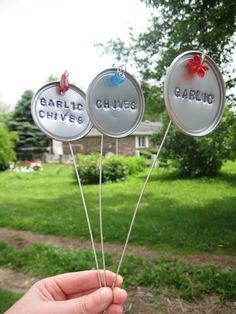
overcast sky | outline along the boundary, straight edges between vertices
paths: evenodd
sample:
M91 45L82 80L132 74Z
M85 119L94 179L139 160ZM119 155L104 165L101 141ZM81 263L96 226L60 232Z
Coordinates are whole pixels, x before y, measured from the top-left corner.
M115 61L111 56L101 57L100 52L94 47L95 43L105 43L110 39L119 37L127 41L129 37L129 26L138 32L146 29L150 12L140 0L23 0L0 0L0 101L7 104L14 105L26 89L38 90L41 86L45 84L50 73L59 77L67 69L69 73L69 81L75 83L86 92L88 85L95 75L101 71L112 66Z
M128 40L130 26L138 33L146 29L151 12L141 0L21 0L0 0L0 102L14 106L26 89L31 89L36 92L41 86L45 84L50 74L60 77L66 69L69 73L69 81L76 84L86 92L89 83L99 72L112 66L115 61L111 56L101 56L99 51L94 47L95 43L106 43L110 39L119 37L123 40ZM126 69L133 74L134 69ZM236 62L235 56L234 67Z

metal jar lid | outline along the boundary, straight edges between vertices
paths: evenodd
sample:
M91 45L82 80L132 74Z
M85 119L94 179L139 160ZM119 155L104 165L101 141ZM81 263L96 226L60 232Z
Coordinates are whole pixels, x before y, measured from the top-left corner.
M86 110L85 99L85 93L76 86L69 84L69 89L63 94L58 93L58 89L60 82L52 82L39 89L32 99L31 108L31 112L34 120L38 127L47 135L55 140L64 141L71 141L76 140L86 135L93 127Z
M194 136L202 136L206 135L214 130L220 121L224 110L225 94L224 82L221 74L215 62L209 57L197 51L189 51L179 55L176 59L174 59L167 72L164 87L164 97L167 111L172 121L179 130L186 134Z
M144 97L140 86L134 77L125 71L119 72L120 69L112 68L104 71L99 74L93 79L88 88L86 95L86 102L89 116L95 127L103 134L116 138L124 137L132 133L137 127L142 119L144 112Z

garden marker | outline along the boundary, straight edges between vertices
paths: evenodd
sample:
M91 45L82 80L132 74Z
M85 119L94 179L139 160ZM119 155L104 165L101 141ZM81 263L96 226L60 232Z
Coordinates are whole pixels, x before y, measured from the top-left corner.
M167 111L171 119L165 133L158 151L154 159L142 189L135 209L123 250L118 266L115 279L113 283L114 287L122 264L132 229L140 203L150 176L158 158L170 128L172 122L176 125L179 130L186 134L194 136L203 136L213 131L218 124L222 116L224 108L225 94L223 79L214 61L203 53L191 51L182 54L173 61L167 73L164 88L165 103Z
M125 71L123 67L117 69L115 68L107 69L100 73L91 81L86 94L86 100L87 110L90 118L95 127L103 134L115 138L122 138L132 133L138 126L142 119L144 112L144 97L141 88L138 83L132 75Z
M220 121L224 110L225 94L224 82L221 74L217 66L213 60L204 53L193 51L189 51L179 55L178 57L173 60L167 72L164 87L164 93L166 108L169 115L174 125L181 131L186 134L194 136L203 136L208 134L214 130Z
M81 138L87 134L92 128L92 124L87 113L85 103L85 93L76 86L69 84L68 79L68 74L66 71L62 76L60 82L53 82L45 85L39 89L32 99L31 108L31 112L36 125L48 136L56 140L61 141L68 142L73 161L77 179L80 190L85 213L91 240L98 276L99 285L102 286L96 251L89 217L83 191L71 143L73 141Z
M45 85L37 91L32 100L31 110L33 118L38 127L47 135L55 140L67 142L79 139L86 135L91 129L92 125L86 110L85 101L85 93L77 87L70 84L68 84L68 88L60 82L52 82ZM62 93L62 86L64 91Z
M126 136L132 133L138 126L142 119L144 112L144 97L141 89L138 83L130 73L126 72L125 66L120 66L118 69L114 68L108 69L100 73L91 81L86 94L86 103L89 116L94 125L101 133L100 165L99 184L99 206L100 228L101 244L103 265L104 277L104 283L106 286L106 271L105 256L103 240L102 204L102 170L103 148L103 135L105 135L118 139ZM118 144L116 141L116 147Z

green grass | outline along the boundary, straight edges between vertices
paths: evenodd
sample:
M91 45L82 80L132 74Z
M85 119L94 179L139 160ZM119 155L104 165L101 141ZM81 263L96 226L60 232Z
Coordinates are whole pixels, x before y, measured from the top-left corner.
M1 288L0 286L0 313L3 313L19 299L21 295L22 294L14 292Z
M218 294L222 300L228 299L234 301L236 298L236 270L229 267L225 270L215 266L208 266L190 265L182 263L176 260L170 260L162 258L149 259L133 256L126 256L124 266L121 273L124 278L124 284L126 288L132 286L143 286L150 287L156 296L164 291L170 296L192 299L203 297L206 294ZM42 244L35 244L20 250L15 249L0 241L0 266L9 268L28 273L33 276L42 277L54 275L62 273L90 269L94 267L94 260L92 252L87 250L64 249ZM115 270L117 266L118 258L117 254L106 254L107 268Z
M173 171L164 169L155 169L145 191L131 236L130 243L144 245L153 249L178 252L212 252L232 254L236 254L236 163L227 162L222 170L220 176L212 179L178 179ZM40 233L59 235L74 238L90 239L79 190L74 178L72 166L60 165L44 165L44 171L35 173L16 173L7 171L0 173L0 226L29 230ZM103 193L104 233L105 241L112 243L124 243L138 197L146 176L146 172L120 183L107 183L103 185ZM100 242L99 227L98 196L98 185L88 185L83 187L94 235L96 241Z

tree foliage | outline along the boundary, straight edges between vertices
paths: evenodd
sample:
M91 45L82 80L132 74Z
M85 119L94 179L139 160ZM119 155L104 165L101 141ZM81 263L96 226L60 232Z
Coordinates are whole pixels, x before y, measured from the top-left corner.
M136 36L131 32L129 46L125 45L121 39L108 41L108 46L111 52L117 56L120 61L127 62L131 59L135 64L140 74L144 88L145 98L148 110L152 113L156 109L156 114L160 109L163 102L162 89L164 77L168 67L176 56L185 51L192 50L204 51L213 58L220 68L226 80L226 86L231 89L236 83L235 72L231 65L233 53L235 49L236 13L236 2L229 0L140 0L154 9L149 25L146 31ZM168 137L166 146L170 157L176 161L182 175L215 175L225 159L232 158L235 147L236 136L233 132L233 124L236 128L235 116L227 109L222 121L213 134L203 138L193 138L184 135L173 128ZM232 109L236 104L235 94L227 95L228 104ZM155 97L155 92L159 89L158 97Z
M37 157L46 151L49 144L49 140L39 129L35 124L32 117L31 112L31 101L34 93L30 90L26 90L23 94L21 98L18 102L13 113L12 117L8 123L8 128L12 131L16 131L19 136L19 140L16 146L17 158L20 159L33 159Z
M160 155L160 160L164 162L168 160L172 160L172 164L178 169L178 172L181 177L196 177L207 176L209 177L217 175L224 161L235 158L235 153L232 147L236 147L234 133L236 126L234 114L227 108L226 108L222 119L215 131L208 135L203 137L194 137L182 134L176 128L172 126L166 138L165 144ZM164 130L160 133L152 135L152 141L157 145L159 144L163 136ZM165 128L167 123L167 116L166 118Z
M14 161L16 157L15 151L14 150L15 144L18 138L16 133L14 132L9 132L6 127L3 123L0 123L0 170L4 170L8 168L10 164L10 162Z
M2 123L6 125L8 120L9 120L12 114L12 112L10 110L10 106L0 101L0 123Z
M59 80L58 76L54 75L55 74L50 74L47 80L48 83L58 81Z
M236 85L235 69L232 68L232 57L235 50L236 36L236 2L231 0L188 0L183 1L177 0L140 0L150 7L154 9L147 30L137 36L131 30L130 35L130 41L128 45L119 38L110 40L104 48L104 50L113 53L118 60L125 63L129 61L135 64L145 85L153 85L161 87L167 68L178 54L188 50L197 50L204 51L213 58L215 62L219 65L226 79L226 84L229 89ZM236 101L232 94L229 100L234 106ZM155 106L154 102L150 102L147 106Z
M177 0L140 0L146 3L146 5L155 9L148 27L146 31L136 36L131 32L130 35L130 42L128 46L120 39L108 41L108 48L116 55L118 60L126 62L131 58L135 62L144 81L148 81L152 83L161 83L167 68L175 57L182 52L189 50L195 50L206 51L214 60L217 64L222 66L222 70L228 79L228 83L232 82L230 86L235 85L235 79L233 80L231 76L233 71L229 66L232 60L232 56L235 48L236 10L236 2L231 0L188 0L183 1Z

